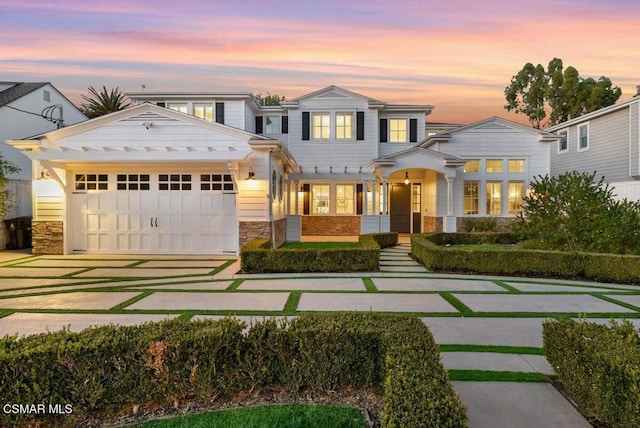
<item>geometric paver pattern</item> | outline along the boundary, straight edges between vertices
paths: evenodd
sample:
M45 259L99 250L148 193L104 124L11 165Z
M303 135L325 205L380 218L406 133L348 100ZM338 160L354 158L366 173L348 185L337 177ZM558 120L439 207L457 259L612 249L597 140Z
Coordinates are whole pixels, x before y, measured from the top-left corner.
M350 310L361 311L396 312L456 312L458 311L439 295L432 294L412 295L372 294L351 293L302 293L298 309L302 311L346 311Z
M377 289L383 291L485 291L506 292L504 288L490 281L478 280L433 279L417 278L375 278L373 281Z
M282 311L288 298L288 293L248 293L244 294L236 293L219 293L181 292L165 293L157 292L127 307L133 309L159 310L163 309L176 310L246 310L269 311Z
M631 309L626 308L590 295L519 295L515 294L502 296L497 300L494 295L469 295L456 295L457 298L474 311L481 312L492 312L496 311L509 312L566 312L569 310L573 312L636 312Z
M115 293L105 292L76 292L74 293L65 293L23 297L0 299L0 308L37 309L68 309L91 310L108 309L141 294L137 292L119 292Z

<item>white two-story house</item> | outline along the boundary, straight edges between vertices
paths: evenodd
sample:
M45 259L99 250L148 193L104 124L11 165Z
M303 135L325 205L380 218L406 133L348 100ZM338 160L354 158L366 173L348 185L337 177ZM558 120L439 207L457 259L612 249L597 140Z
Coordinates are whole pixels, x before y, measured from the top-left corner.
M26 140L10 141L34 160L35 177L44 169L50 178L36 198L34 224L45 237L50 229L64 229L64 239L48 248L34 244L34 251L69 253L77 252L176 253L195 254L238 253L241 245L255 237L267 237L276 245L313 236L347 236L384 231L414 233L438 230L455 231L464 226L465 219L488 217L509 219L519 212L521 199L532 176L549 172L548 142L556 142L558 136L494 117L462 128L444 124L442 132L428 136L424 123L434 106L392 104L332 86L271 106L259 105L252 93L127 93L134 103L132 108Z

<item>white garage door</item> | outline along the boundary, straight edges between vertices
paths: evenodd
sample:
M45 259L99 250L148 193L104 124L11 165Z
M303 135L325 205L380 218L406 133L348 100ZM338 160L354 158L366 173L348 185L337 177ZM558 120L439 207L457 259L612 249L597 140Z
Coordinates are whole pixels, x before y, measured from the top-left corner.
M238 224L236 218L236 194L231 175L222 173L180 174L150 174L133 172L113 174L74 174L75 188L72 198L72 222L73 250L77 252L104 253L187 254L211 254L236 253L238 244Z

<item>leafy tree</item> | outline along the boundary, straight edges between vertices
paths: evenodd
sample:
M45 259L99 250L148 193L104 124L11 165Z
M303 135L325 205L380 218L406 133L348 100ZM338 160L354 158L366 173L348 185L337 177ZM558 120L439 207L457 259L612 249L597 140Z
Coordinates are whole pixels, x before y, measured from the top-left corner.
M11 192L7 187L7 183L8 181L7 176L11 174L17 174L21 169L11 162L5 159L0 151L0 219L5 217L6 213L11 209L13 205Z
M614 104L622 94L621 89L613 84L607 77L601 76L597 81L592 78L582 78L575 67L569 66L565 68L561 59L555 58L550 61L546 70L540 63L536 67L531 63L525 64L522 70L512 77L511 82L504 90L507 110L526 115L531 125L540 129L548 117L546 124L551 126L601 108Z
M130 105L125 94L117 87L109 90L104 86L99 93L93 86L88 87L89 95L83 95L82 97L86 102L80 108L85 115L90 118L93 118L125 109Z
M603 177L596 181L596 173L582 173L574 171L553 178L546 176L538 176L531 183L532 192L524 198L523 213L514 229L522 238L530 240L537 248L562 250L612 253L640 253L640 203L614 199L613 189L605 182Z
M268 106L279 105L281 101L286 101L286 97L277 95L278 94L273 94L273 95L268 92L266 96L264 96L260 93L256 94L255 97L259 104L264 106Z

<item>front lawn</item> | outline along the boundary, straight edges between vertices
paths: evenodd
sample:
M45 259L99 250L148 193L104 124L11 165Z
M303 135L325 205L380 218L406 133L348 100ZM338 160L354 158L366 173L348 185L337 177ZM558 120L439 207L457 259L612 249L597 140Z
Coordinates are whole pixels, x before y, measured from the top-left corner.
M280 248L287 249L325 249L348 248L355 248L360 247L360 242L287 242Z
M317 405L270 405L226 410L203 413L147 422L136 426L140 428L240 428L258 428L281 427L296 428L300 427L311 428L339 427L348 428L363 428L367 426L364 416L361 410L354 408Z

